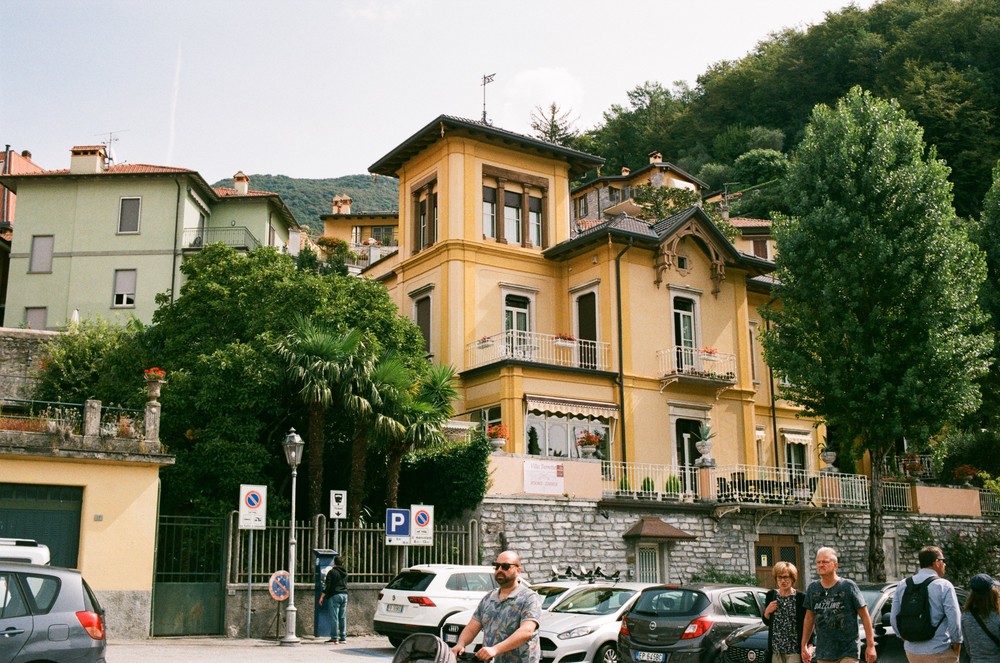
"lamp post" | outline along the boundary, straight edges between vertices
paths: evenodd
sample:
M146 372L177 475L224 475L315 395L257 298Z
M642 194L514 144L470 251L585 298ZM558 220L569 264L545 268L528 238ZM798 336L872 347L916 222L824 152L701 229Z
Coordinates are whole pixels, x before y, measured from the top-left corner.
M296 490L297 468L301 461L304 443L301 437L291 428L284 440L283 445L287 461L292 470L291 501L291 516L289 538L289 552L288 556L289 588L288 604L286 608L286 633L280 642L282 646L299 644L300 640L296 637L296 620L297 612L294 602L296 547L296 536L295 532L296 522Z

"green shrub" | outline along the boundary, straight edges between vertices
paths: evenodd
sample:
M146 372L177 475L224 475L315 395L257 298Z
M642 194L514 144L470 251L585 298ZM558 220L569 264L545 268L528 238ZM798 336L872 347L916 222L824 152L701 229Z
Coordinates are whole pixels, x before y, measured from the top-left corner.
M724 571L710 566L703 571L692 576L691 582L721 583L743 585L757 586L759 583L755 575L735 572Z
M641 489L643 492L650 493L655 492L655 486L654 482L651 477L647 476L642 481L641 485Z
M682 484L679 477L676 475L669 475L664 486L666 493L675 494L679 494L682 490Z
M464 513L477 507L485 496L489 482L488 463L491 448L482 432L473 433L471 442L457 442L417 452L404 459L400 480L398 503L402 506L413 504L429 504L435 506L435 517L442 519L458 518Z

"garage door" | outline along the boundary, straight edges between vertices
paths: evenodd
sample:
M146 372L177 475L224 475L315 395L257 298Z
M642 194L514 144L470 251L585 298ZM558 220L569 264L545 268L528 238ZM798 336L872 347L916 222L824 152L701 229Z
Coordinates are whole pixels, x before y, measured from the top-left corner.
M49 547L52 565L76 568L78 563L83 487L0 483L0 537L33 539Z

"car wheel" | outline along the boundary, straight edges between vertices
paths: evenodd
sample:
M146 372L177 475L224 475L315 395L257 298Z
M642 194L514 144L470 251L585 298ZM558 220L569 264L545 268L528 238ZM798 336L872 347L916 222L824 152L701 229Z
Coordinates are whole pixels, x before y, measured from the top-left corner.
M606 643L599 648L594 658L594 663L618 663L619 660L616 643Z
M388 639L392 647L398 648L402 642L403 638L396 636L388 636Z

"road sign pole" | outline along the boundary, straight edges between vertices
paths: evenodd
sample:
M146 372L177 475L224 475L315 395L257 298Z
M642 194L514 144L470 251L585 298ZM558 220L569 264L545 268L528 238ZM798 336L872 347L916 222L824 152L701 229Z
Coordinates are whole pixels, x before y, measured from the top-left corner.
M253 528L248 531L248 547L247 570L247 577L248 581L247 590L247 620L246 618L247 633L246 638L251 639L251 625L252 603L252 575L253 553Z

